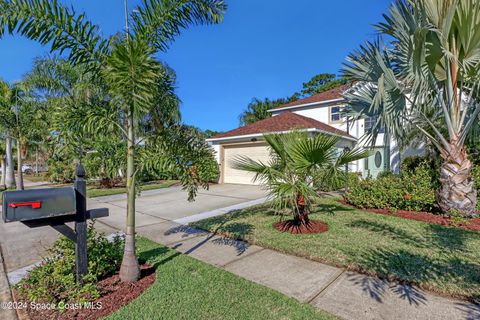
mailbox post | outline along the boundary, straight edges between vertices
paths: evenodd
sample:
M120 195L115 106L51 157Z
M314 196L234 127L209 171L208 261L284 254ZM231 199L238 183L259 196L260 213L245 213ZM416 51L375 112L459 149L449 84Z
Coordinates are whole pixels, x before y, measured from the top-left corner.
M81 282L83 278L88 272L87 245L87 217L86 194L86 187L85 172L81 163L79 162L76 169L76 177L74 185L76 200L76 212L75 227L76 239L75 243L76 265L76 278L77 282Z
M4 222L7 223L16 221L21 222L31 228L48 225L75 242L76 266L76 281L80 283L88 272L87 247L87 220L96 218L107 217L109 213L107 208L102 208L87 210L85 170L79 162L76 169L76 178L73 187L36 189L17 191L4 191L3 196L2 212ZM65 224L69 222L74 222L74 230Z

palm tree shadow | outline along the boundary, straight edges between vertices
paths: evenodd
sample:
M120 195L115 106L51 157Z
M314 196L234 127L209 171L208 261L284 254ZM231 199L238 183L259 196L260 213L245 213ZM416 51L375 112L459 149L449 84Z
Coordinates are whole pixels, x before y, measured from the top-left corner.
M147 262L151 264L156 270L160 266L167 263L172 260L176 258L181 253L177 252L172 252L169 248L161 246L163 247L158 247L150 250L141 252L139 255L139 262Z
M480 305L478 304L464 303L457 303L457 307L456 308L465 314L465 320L476 320L480 319Z

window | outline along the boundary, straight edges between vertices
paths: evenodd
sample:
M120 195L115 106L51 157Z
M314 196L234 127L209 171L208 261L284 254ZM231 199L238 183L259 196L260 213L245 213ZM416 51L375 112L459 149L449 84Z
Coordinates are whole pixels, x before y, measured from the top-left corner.
M369 134L372 133L372 130L376 123L378 119L377 115L372 117L369 117L365 118L365 123L364 127L365 129L365 133ZM383 125L379 130L378 133L384 133L385 131L385 129Z
M332 123L336 123L341 121L341 112L343 111L343 107L339 106L334 106L330 107L330 122Z

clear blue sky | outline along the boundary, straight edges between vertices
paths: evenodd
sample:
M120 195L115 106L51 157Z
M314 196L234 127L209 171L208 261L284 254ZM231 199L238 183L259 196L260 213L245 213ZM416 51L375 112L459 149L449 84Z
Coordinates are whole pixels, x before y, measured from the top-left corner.
M183 32L167 53L159 54L159 59L166 62L178 73L178 93L182 101L182 114L185 122L202 128L223 131L237 127L239 115L253 97L264 98L274 98L285 97L301 89L302 83L319 73L337 73L347 54L366 40L375 36L372 24L380 21L389 4L390 0L339 0L335 1L313 0L226 0L229 7L222 24L213 26L197 26ZM0 77L8 81L15 81L28 71L34 57L48 53L48 49L23 38L7 36L0 41ZM99 25L106 36L120 30L124 25L123 0L70 0L78 11L85 11L90 19ZM130 0L131 6L136 0Z

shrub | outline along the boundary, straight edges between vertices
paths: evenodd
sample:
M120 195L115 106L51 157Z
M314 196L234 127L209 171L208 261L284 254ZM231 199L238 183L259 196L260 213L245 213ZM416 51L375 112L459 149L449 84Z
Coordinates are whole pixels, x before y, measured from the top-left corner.
M91 224L88 229L87 239L88 255L88 273L84 278L84 284L79 284L75 282L75 246L73 242L65 237L60 237L48 251L48 257L44 258L41 264L33 269L17 286L18 292L22 297L31 301L40 301L53 303L66 302L85 302L99 297L99 292L96 283L98 280L112 274L118 270L121 262L123 251L123 242L120 237L116 237L111 241L101 234L97 233Z
M411 172L408 171L401 174L396 174L390 173L377 177L377 179L368 178L356 184L352 185L344 196L346 201L360 208L368 208L397 210L426 211L430 212L437 211L435 190L436 190L437 183L431 173L431 168L425 163L421 163Z
M49 163L48 167L48 171L46 175L49 181L53 182L64 183L69 183L74 181L75 175L75 170L76 166L74 161L68 160L64 161L56 159L52 159Z

